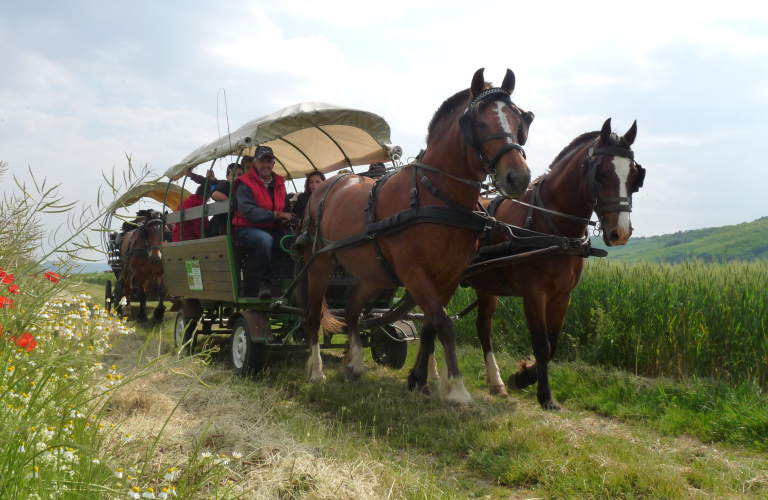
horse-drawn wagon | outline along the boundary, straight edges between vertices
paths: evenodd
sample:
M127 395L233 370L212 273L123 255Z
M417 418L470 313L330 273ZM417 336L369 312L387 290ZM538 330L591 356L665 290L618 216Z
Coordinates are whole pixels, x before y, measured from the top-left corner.
M107 257L107 262L115 278L114 288L111 280L107 280L105 284L105 306L108 310L119 304L126 288L130 288L130 295L126 297L128 303L140 301L140 288L136 281L135 276L131 275L131 286L124 287L125 271L132 255L124 255L121 251L122 243L128 234L137 229L142 229L147 220L147 216L154 212L145 209L137 211L134 216L128 217L117 214L120 210L124 211L143 201L163 203L167 195L168 205L176 207L191 194L177 186L168 187L164 181L152 181L139 184L130 189L113 202L107 209L102 225L106 229L111 229L115 219L123 222L118 230L102 232L102 247ZM162 276L157 279L153 279L149 293L145 296L145 300L157 301L163 298ZM139 253L145 252L149 245L142 244Z
M214 202L164 215L163 225L180 224L179 241L162 244L162 261L168 295L178 297L171 311L177 311L174 333L175 345L194 349L199 335L226 334L231 336L230 358L236 372L244 374L262 369L271 352L307 349L303 320L293 285L295 263L291 256L293 235L286 234L280 243L280 251L273 253L272 296L282 298L258 299L258 270L253 249L239 244L233 236L232 224L234 189L233 181L228 200ZM177 200L171 201L170 194L185 187L186 171L207 162L213 167L216 161L231 155L235 163L261 145L272 147L277 165L274 170L289 182L315 170L325 173L377 162L397 162L402 150L390 143L390 128L384 119L372 113L319 103L302 103L251 121L229 135L200 147L166 172L168 196L164 204L174 210L180 208ZM408 342L417 338L412 315L363 331L365 345L370 348L374 362L396 368L403 367L408 351ZM340 266L332 273L326 299L332 315L343 316L343 307L357 281ZM199 239L185 239L183 222L203 225L206 217L227 213L227 234ZM365 313L368 318L379 316L397 301L397 291L393 290L371 302ZM327 331L322 349L344 348L345 344L333 342ZM172 182L183 178L180 187Z

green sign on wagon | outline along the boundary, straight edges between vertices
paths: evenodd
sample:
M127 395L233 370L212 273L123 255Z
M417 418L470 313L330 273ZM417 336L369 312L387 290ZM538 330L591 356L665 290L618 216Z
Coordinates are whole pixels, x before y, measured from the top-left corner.
M186 269L188 278L189 290L203 290L203 283L201 274L201 270L199 261L195 260L196 261L186 261Z

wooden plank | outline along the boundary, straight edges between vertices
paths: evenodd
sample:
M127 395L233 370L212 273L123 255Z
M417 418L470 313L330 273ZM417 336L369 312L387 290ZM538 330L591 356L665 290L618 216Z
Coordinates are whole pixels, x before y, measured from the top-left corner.
M223 261L213 262L207 261L200 261L201 273L208 271L211 272L223 272L230 273L229 261ZM166 274L173 273L184 273L186 276L186 269L185 260L172 262L164 262L164 270Z
M182 263L186 261L194 260L199 261L202 266L205 263L229 262L229 259L226 253L216 252L190 252L182 254L167 256L163 254L163 262L168 265L176 263Z
M221 201L207 204L206 209L206 216L211 216L219 214L226 214L229 210L229 199ZM183 215L184 221L188 221L197 219L198 221L202 218L203 206L197 206L183 211ZM175 212L165 216L165 224L179 223L182 212Z
M231 281L229 282L209 281L203 280L203 291L225 291L232 292L232 285ZM166 280L166 288L183 289L185 285L188 290L188 281L186 280Z
M227 236L218 236L214 237L192 240L168 243L162 243L162 249L163 253L168 253L174 255L191 251L200 251L196 248L206 249L210 251L218 250L219 251L227 252Z

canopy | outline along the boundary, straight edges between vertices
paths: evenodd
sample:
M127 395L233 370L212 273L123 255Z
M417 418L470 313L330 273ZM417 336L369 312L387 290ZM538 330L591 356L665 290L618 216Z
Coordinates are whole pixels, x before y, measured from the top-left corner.
M223 136L195 150L180 162L167 170L164 175L175 180L181 178L185 169L232 154L252 155L258 145L266 145L273 149L277 162L274 170L280 174L287 174L287 178L303 177L307 173L318 170L324 173L351 166L390 161L393 155L401 155L402 149L392 145L390 139L390 127L382 117L370 112L340 107L332 104L311 102L292 105L276 112L252 120L227 136Z
M169 189L168 182L163 180L157 180L137 185L129 190L111 204L108 210L112 215L120 208L126 208L134 204L143 198L150 198L162 204L166 193L166 188L168 187L167 203L167 208L176 209L182 201L189 197L191 193L172 183Z

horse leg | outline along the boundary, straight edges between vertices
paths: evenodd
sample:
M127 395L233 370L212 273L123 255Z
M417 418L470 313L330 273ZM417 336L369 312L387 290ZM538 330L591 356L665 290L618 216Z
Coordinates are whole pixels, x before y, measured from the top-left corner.
M421 332L419 340L419 349L413 366L407 378L408 388L410 391L420 393L427 395L431 394L431 390L427 382L428 376L431 376L430 370L434 370L435 374L434 379L439 379L434 359L436 331L428 319L425 319Z
M344 372L345 378L348 382L357 381L362 375L364 371L363 352L362 342L359 333L359 324L360 314L368 302L378 296L382 290L378 287L367 283L360 283L353 292L345 305L345 316L349 338L348 349L345 353L343 358Z
M427 372L428 372L427 376L429 380L439 380L439 375L436 362L435 355L435 345L433 340L431 347L431 353L429 357Z
M126 302L125 306L119 306L122 308L117 312L130 320L132 310L131 307L131 299L132 291L133 273L127 270L123 279L123 285L122 289ZM122 302L122 297L118 299L118 303Z
M432 284L430 279L421 272L416 272L410 276L406 285L416 302L422 309L428 319L443 347L445 359L445 367L441 374L440 392L445 402L452 405L472 405L472 397L466 389L463 382L463 377L459 368L455 345L456 333L454 326L444 307L450 298L456 287L449 287L450 293L445 292L442 297ZM416 372L426 380L429 353L431 353L431 347L428 343L425 347L430 348L425 354L423 374Z
M137 282L139 289L139 296L138 298L140 306L138 316L138 324L142 326L147 326L148 322L147 308L146 305L148 295L152 282L150 279L145 279L142 284Z
M159 286L159 302L153 313L153 318L155 323L158 324L162 323L166 309L164 305L164 300L166 292L165 284L164 275L157 278Z
M321 382L325 380L319 346L319 332L323 311L324 299L331 273L335 265L330 254L327 253L316 258L308 272L308 314L307 325L309 330L310 344L310 356L306 365L306 373L310 382Z
M551 354L546 318L547 302L544 292L538 290L531 293L524 294L524 307L531 337L535 361L534 366L529 366L523 361L520 365L520 369L510 377L508 383L512 389L521 389L538 381L537 394L537 399L544 410L559 410L559 406L552 397L548 375L548 364Z
M495 296L487 294L481 292L477 292L478 300L478 310L476 324L477 334L483 350L486 370L486 381L490 393L494 395L507 396L507 392L498 367L492 348L491 340L492 330L492 321L499 299Z

